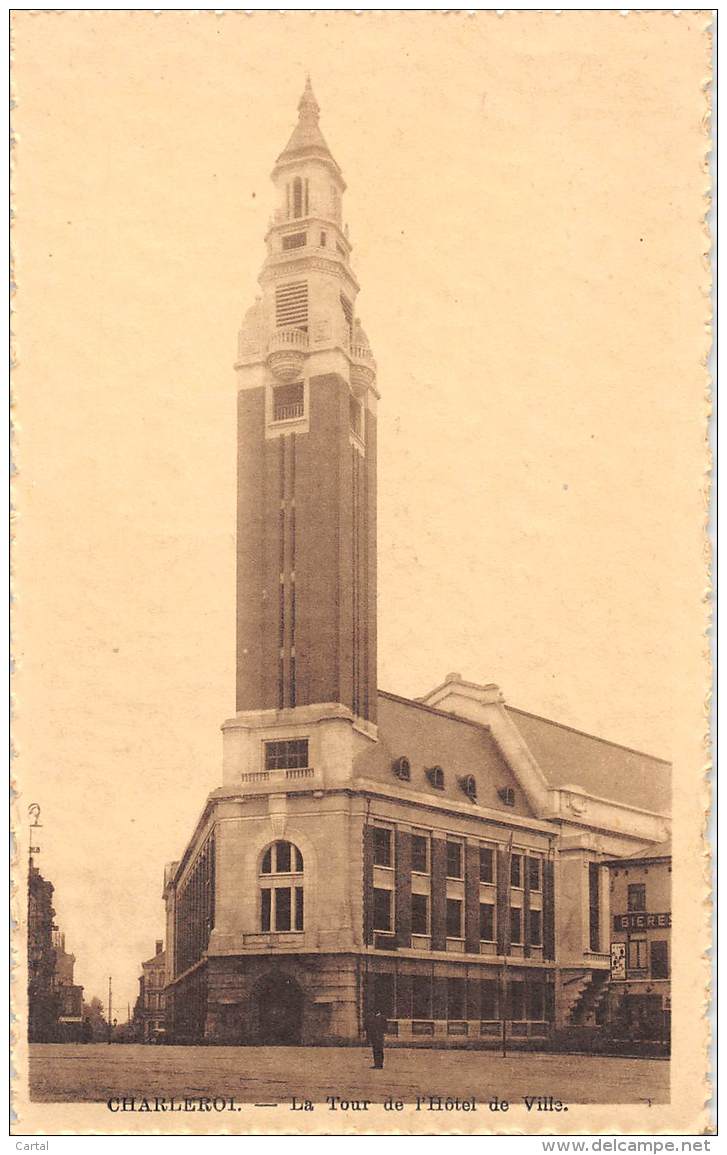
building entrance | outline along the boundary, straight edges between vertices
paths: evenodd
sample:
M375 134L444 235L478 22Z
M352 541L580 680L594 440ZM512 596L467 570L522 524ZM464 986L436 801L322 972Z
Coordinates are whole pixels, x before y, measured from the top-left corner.
M299 1044L301 1040L303 1005L303 992L293 978L277 973L261 981L256 992L258 1043L266 1045L292 1045Z

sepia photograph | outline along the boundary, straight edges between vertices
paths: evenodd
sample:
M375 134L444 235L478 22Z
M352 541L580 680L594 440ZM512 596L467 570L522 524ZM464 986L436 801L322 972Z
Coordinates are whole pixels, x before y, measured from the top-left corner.
M708 11L309 12L23 10L11 14L13 261L14 916L13 1134L705 1134L713 1129L709 1065L709 584L710 128L713 15Z

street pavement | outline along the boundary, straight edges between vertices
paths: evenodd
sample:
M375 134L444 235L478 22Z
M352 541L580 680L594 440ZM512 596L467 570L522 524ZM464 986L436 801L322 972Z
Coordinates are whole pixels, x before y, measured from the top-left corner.
M233 1097L237 1103L292 1104L293 1098L325 1104L328 1096L379 1103L390 1095L409 1103L432 1096L474 1098L480 1105L496 1094L514 1104L529 1096L546 1096L567 1103L661 1103L669 1101L669 1062L661 1060L516 1052L504 1059L497 1052L400 1048L387 1049L384 1070L371 1070L371 1051L360 1047L192 1047L109 1044L35 1044L30 1046L30 1090L32 1100L64 1102L195 1097Z

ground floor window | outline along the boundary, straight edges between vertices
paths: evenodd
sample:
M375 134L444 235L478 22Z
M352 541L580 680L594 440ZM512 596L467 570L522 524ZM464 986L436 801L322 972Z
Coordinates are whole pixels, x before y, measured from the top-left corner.
M465 981L461 978L449 978L447 981L447 1018L451 1020L460 1020L465 1018Z
M428 1020L432 1018L432 982L430 976L415 976L412 981L412 1018Z
M481 1002L480 1017L483 1020L493 1020L499 1018L499 985L498 980L492 979L481 980L480 989Z
M395 976L391 974L376 974L371 977L371 1001L373 1005L373 1010L379 1010L388 1019L395 1019Z
M669 975L668 943L664 940L651 941L650 947L651 977L655 979L667 979Z
M510 1018L515 1021L526 1019L525 983L519 980L515 980L510 982Z
M553 1018L553 986L540 971L525 974L522 969L502 972L493 968L487 978L474 977L471 968L462 968L460 974L440 975L436 970L412 975L405 966L404 972L392 971L371 974L365 979L366 1007L380 1009L387 1018L420 1021L466 1021L472 1019L484 1021L497 1021L503 1013L508 1021L543 1023Z
M544 990L542 983L532 983L527 985L527 1018L532 1021L543 1021L545 1017Z
M636 938L631 936L628 941L627 966L629 971L639 971L646 970L647 964L647 943L645 937Z

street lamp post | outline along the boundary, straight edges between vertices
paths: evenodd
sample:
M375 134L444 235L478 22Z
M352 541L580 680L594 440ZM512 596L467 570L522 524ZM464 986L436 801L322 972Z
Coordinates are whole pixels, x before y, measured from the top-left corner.
M30 825L29 848L29 868L33 866L33 855L40 852L39 836L38 833L42 828L39 820L41 809L38 803L33 803L28 806L28 814L32 821Z

